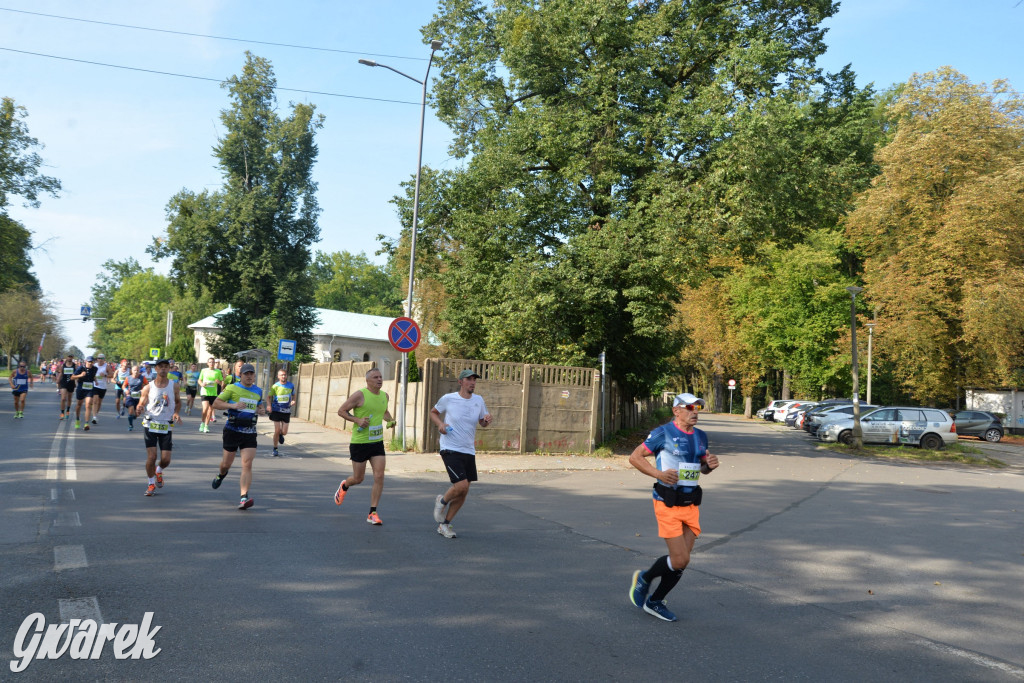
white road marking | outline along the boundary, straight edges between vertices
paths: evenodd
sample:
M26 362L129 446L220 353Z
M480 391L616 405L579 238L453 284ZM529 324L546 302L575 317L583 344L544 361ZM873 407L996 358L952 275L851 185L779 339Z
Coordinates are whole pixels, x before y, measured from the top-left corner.
M65 452L65 476L68 481L77 480L77 474L75 456L75 441L76 435L73 431L67 441Z
M83 545L70 545L68 546L58 546L54 547L54 570L59 571L71 569L75 569L87 567L88 563Z
M61 623L69 623L71 619L78 619L83 620L90 619L94 620L97 624L103 624L102 617L96 596L86 598L59 599L59 606Z
M81 523L78 511L73 512L59 512L54 522L54 526L80 527Z
M991 669L996 670L1019 677L1024 678L1024 669L1020 668L1008 663L992 659L983 655L965 650L949 645L922 639L918 642L927 648L935 650L941 653L948 654L963 658L968 660L975 664Z
M46 478L50 480L56 480L58 477L58 469L60 454L60 447L63 436L63 431L66 426L67 422L61 422L58 426L51 447L48 464Z
M57 501L59 497L59 489L55 488L51 488L51 501Z

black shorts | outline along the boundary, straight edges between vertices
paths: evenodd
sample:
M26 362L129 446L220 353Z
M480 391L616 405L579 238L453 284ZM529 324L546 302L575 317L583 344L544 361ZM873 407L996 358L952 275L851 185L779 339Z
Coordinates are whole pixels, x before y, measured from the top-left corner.
M449 450L441 450L440 454L448 472L450 480L453 484L463 480L470 481L478 481L475 459L475 455Z
M223 448L225 451L232 452L245 449L253 449L257 448L257 434L253 433L244 433L225 428L223 431Z
M212 396L208 396L204 395L201 399L205 402L211 403L217 399L216 395Z
M194 397L197 393L198 387L194 386L186 386L186 395Z
M24 395L27 394L27 391L23 391L15 390L13 392L12 390L12 395L16 397L20 395Z
M290 421L290 413L286 413L277 411L270 411L269 418L271 421L289 423Z
M75 385L73 382L69 384L62 381L59 384L59 388L72 394L75 390Z
M125 408L133 408L139 404L139 399L134 399L129 395L125 397L125 402L124 404Z
M91 397L93 390L76 389L76 400L81 401Z
M156 448L161 451L172 451L173 446L172 441L172 435L171 431L155 433L150 432L148 428L143 428L144 438L146 448Z
M377 441L366 443L350 443L350 461L364 463L373 457L386 455L383 441Z
M94 387L92 391L92 396L101 398L105 397L107 389L105 388L98 388Z
M125 392L122 386L117 384L116 389L116 397L120 399L125 397Z

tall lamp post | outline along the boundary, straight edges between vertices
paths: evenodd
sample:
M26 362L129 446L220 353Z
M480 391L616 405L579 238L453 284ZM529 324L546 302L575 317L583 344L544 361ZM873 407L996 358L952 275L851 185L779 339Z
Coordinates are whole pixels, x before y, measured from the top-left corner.
M414 194L414 213L411 229L409 265L408 295L406 305L406 317L412 318L415 255L418 220L419 199L427 88L428 78L434 54L444 43L436 39L431 41L431 52L425 76L422 81L392 67L372 60L358 59L359 63L367 66L385 68L422 85L421 112L417 166ZM402 387L398 422L402 437L402 448L406 449L406 407L408 391L409 360L407 352L403 354L402 371Z
M866 403L871 406L872 400L872 391L871 387L872 383L872 343L874 322L866 323L869 337L867 350L868 352L867 370Z
M859 405L859 367L856 336L856 307L855 300L857 294L863 291L863 287L850 286L845 289L851 294L851 335L852 359L853 405L853 415L852 444L856 449L862 448L863 442Z

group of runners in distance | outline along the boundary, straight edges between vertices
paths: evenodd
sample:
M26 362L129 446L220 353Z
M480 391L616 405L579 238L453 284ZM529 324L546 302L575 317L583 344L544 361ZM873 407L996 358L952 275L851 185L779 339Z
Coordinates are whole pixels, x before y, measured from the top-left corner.
M194 363L185 371L168 358L134 365L124 358L116 368L100 353L77 364L72 355L48 368L61 393L61 420L69 419L74 401L76 429L89 430L96 421L108 386L116 387L115 410L118 418L127 415L129 432L141 418L146 450L147 497L164 485L163 471L171 464L173 425L182 423L181 385L186 387L186 414L191 415L196 396L202 397L200 433L208 433L218 411L224 411L223 456L211 488L218 490L239 454L241 458L239 510L251 509L252 467L257 448L257 419L268 412L274 425L273 456L279 456L295 402L295 388L284 369L280 370L265 402L262 389L255 383L255 366L238 361L227 375L211 357L201 372ZM656 480L652 496L659 536L665 540L669 552L646 569L633 572L628 597L635 606L664 621L678 620L665 604L665 597L678 584L700 531L699 510L702 494L698 479L720 466L718 458L708 452L707 434L695 426L705 401L687 392L673 398L673 420L654 429L629 457L630 465ZM434 500L433 515L438 534L449 539L457 538L451 522L465 503L471 483L478 480L475 458L476 428L489 426L493 420L482 397L474 392L479 374L466 368L458 376L458 390L441 396L428 415L439 433L440 454L452 485ZM380 369L373 368L366 373L366 387L351 394L338 408L338 416L354 425L349 449L353 473L341 482L333 497L339 507L352 487L363 483L368 461L373 475L367 523L377 526L383 524L378 511L385 475L384 427L395 427ZM11 375L16 418L24 417L25 395L34 381L23 361Z

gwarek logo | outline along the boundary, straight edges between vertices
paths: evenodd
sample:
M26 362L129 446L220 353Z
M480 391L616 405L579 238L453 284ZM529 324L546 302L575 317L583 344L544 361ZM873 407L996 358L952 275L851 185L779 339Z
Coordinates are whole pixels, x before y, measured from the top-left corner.
M67 654L72 659L99 659L107 642L111 641L115 659L151 659L162 651L156 647L153 638L162 627L150 628L154 612L146 612L140 625L110 623L98 625L94 619L70 619L68 624L47 624L43 613L33 613L24 620L15 637L13 652L18 659L9 661L11 672L19 673L27 669L33 659L58 659Z

